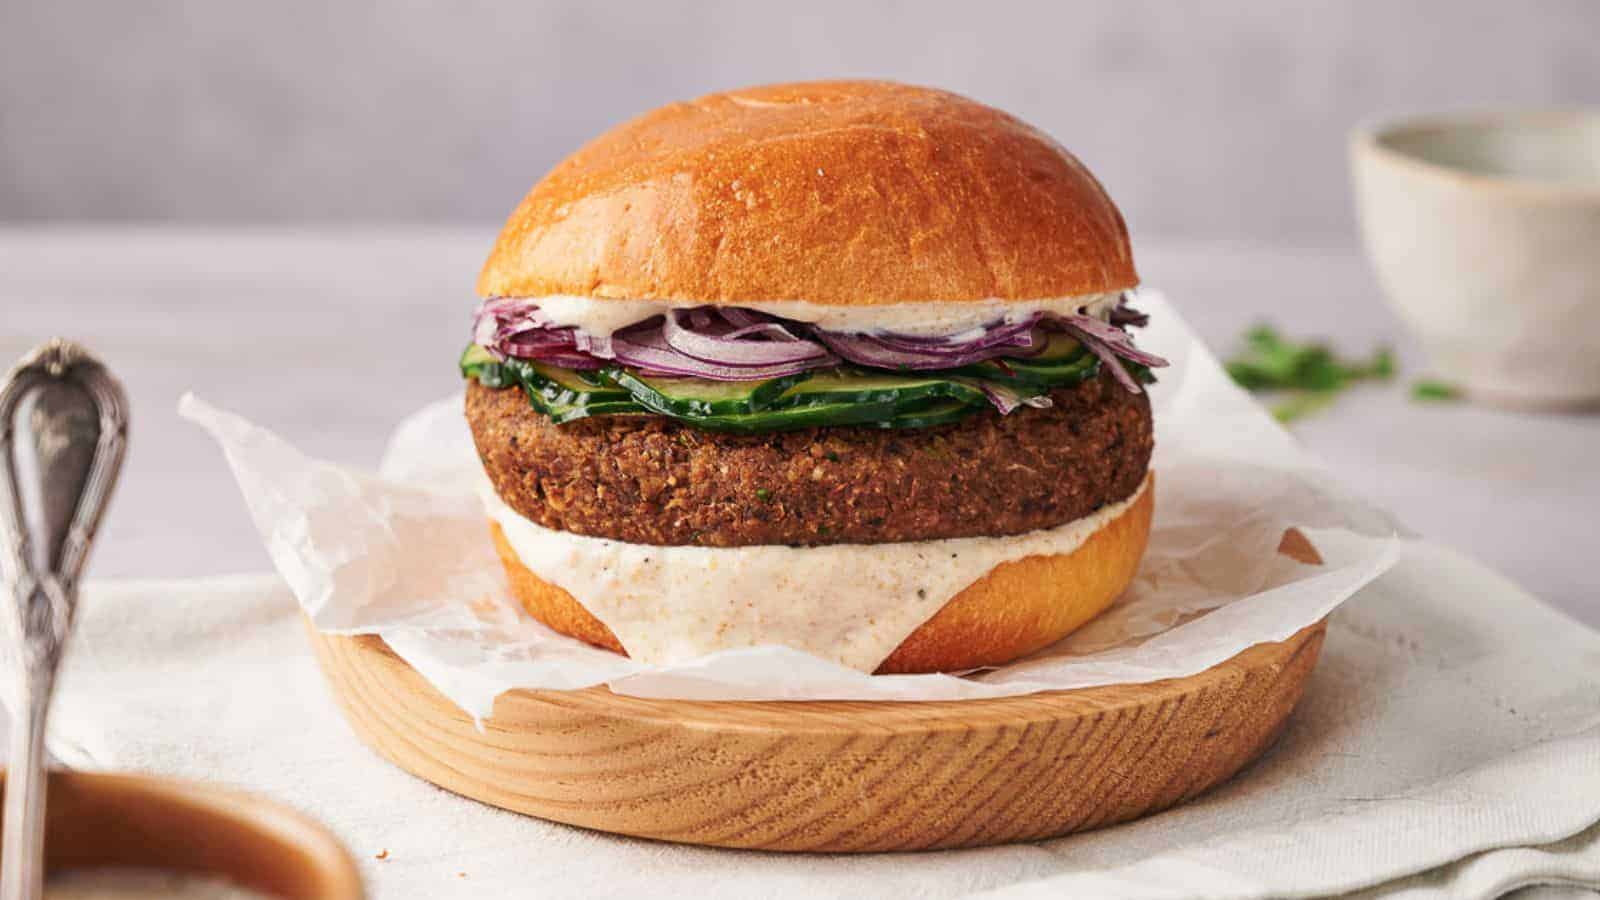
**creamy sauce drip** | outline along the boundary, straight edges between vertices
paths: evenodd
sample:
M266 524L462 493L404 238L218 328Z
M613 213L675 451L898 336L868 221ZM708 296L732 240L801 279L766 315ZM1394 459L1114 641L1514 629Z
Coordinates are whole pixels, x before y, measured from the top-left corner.
M568 533L539 526L507 507L485 480L481 491L488 514L499 525L523 564L540 578L567 591L612 630L632 658L647 664L673 664L723 650L765 645L789 646L861 671L872 671L908 636L960 592L999 565L1030 556L1070 553L1133 504L1149 487L1149 477L1130 498L1072 522L1019 535L876 544L843 544L801 548L771 545L732 548L640 545Z
M798 300L743 302L737 306L801 322L811 323L826 330L847 333L886 332L923 336L951 334L970 330L998 321L1015 321L1036 311L1069 315L1085 308L1089 314L1104 317L1121 296L1120 292L1020 301L994 299L954 302L910 302L868 306L841 306ZM598 299L584 296L556 295L535 298L542 313L558 326L574 326L595 336L603 336L671 309L704 305L701 301L679 300Z

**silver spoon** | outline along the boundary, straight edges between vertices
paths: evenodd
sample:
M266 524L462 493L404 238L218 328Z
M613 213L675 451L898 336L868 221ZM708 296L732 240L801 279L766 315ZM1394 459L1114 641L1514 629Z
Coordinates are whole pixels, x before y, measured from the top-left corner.
M127 401L122 387L103 365L77 344L54 338L25 357L0 386L0 533L6 538L0 565L15 601L6 620L17 664L13 689L11 744L0 849L0 900L39 900L42 894L46 781L44 741L46 719L61 652L73 622L79 576L122 462L127 433Z

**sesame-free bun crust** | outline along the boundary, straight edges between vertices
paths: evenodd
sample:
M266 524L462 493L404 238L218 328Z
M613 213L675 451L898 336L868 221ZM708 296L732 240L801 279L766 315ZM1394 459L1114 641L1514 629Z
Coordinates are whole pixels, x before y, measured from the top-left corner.
M1007 663L1051 644L1082 626L1109 606L1130 583L1147 544L1153 508L1154 483L1147 483L1137 500L1070 553L1027 557L1001 564L957 594L941 610L907 637L878 668L878 674L954 671ZM496 523L490 521L491 533L516 598L531 615L556 631L613 651L626 653L614 634L568 592L539 578L522 563Z
M774 85L708 96L662 107L612 129L569 156L539 182L511 215L479 277L478 293L486 297L569 295L729 304L767 300L805 300L828 305L865 306L908 301L1020 300L1106 293L1138 284L1122 215L1086 168L1048 136L1007 114L948 92L886 82L838 81Z

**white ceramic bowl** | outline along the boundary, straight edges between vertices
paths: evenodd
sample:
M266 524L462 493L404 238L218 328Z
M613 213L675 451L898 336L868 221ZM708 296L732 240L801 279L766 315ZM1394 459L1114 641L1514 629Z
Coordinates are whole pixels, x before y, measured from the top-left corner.
M1600 402L1600 110L1448 116L1397 122L1357 130L1352 136L1351 153L1356 202L1366 246L1381 283L1397 313L1417 334L1439 375L1464 387L1473 397L1521 406L1575 406Z

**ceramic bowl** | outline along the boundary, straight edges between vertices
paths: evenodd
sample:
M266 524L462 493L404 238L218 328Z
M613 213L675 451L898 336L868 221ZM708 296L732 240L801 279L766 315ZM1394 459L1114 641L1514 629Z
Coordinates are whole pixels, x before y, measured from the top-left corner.
M364 894L355 864L339 842L321 825L294 811L260 797L195 782L135 775L50 771L47 791L46 824L47 870L140 868L216 877L282 900L362 900Z
M1600 110L1483 114L1414 119L1359 129L1351 136L1351 154L1356 203L1365 244L1381 284L1398 315L1416 333L1437 373L1484 400L1521 406L1574 406L1600 402Z

